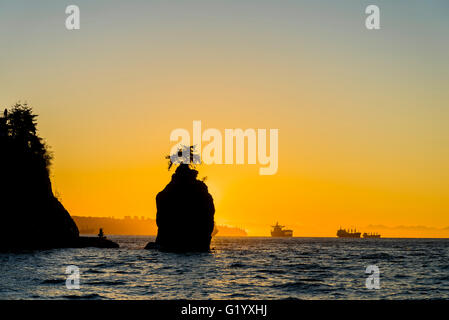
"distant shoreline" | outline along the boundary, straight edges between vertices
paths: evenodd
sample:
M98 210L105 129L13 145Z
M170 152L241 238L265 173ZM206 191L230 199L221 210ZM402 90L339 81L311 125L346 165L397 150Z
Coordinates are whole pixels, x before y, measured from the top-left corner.
M268 235L266 236L220 236L218 235L213 238L252 238L287 239L338 239L342 241L379 241L393 239L417 239L440 240L449 240L449 237L444 238L430 237L384 237L375 239L355 238L345 238L317 236L304 237L300 236L288 237L272 237ZM115 237L156 237L156 234L149 235L145 235L139 234L140 235L130 234L108 234L108 236ZM81 236L97 236L97 234L91 233L80 233Z
M101 227L106 235L128 235L151 236L155 236L158 231L156 220L151 218L134 216L126 216L123 218L103 217L81 216L73 216L72 217L78 228L81 235L97 235ZM218 231L218 236L247 237L247 232L243 229L235 227L216 224L216 227Z

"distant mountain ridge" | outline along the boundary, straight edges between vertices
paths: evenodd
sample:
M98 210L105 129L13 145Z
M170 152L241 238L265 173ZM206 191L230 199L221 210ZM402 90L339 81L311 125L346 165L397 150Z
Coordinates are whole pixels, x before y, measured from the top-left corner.
M383 237L399 237L433 238L449 238L449 227L433 227L421 225L406 225L388 226L379 224L375 225L372 224L365 227L365 230L371 232L373 231L382 233Z

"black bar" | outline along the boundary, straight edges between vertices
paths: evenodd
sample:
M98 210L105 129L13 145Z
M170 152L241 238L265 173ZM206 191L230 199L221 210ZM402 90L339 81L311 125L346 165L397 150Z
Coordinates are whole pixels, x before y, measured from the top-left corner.
M367 301L285 300L268 301L264 300L209 300L205 301L199 300L189 301L185 300L165 301L154 300L146 301L134 301L86 300L74 301L52 300L36 300L30 301L23 300L19 301L0 301L0 307L4 315L8 310L16 317L24 313L30 313L37 317L37 315L50 315L57 310L58 318L62 319L68 316L81 319L85 317L103 319L107 316L122 317L126 320L138 317L144 319L282 319L311 319L329 317L330 313L336 316L352 315L356 319L364 319L374 316L381 318L388 314L388 319L392 316L397 316L403 319L423 312L435 315L439 314L445 315L449 307L449 301L444 300ZM210 313L213 307L214 312Z

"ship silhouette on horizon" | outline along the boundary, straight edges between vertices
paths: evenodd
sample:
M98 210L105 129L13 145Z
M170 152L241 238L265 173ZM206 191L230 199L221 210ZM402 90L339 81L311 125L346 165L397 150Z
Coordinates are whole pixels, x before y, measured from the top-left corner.
M361 232L357 232L356 228L355 230L349 229L348 230L340 228L337 232L337 237L342 238L360 238L361 234Z
M277 221L276 224L277 225L272 226L271 236L274 237L292 237L293 235L293 230L287 229L282 229L286 227L285 226L279 225Z
M366 233L366 231L363 235L363 238L380 238L381 236L380 234L376 233Z
M337 232L337 237L340 238L361 238L361 232L359 232L355 229L348 229L348 230L340 228ZM376 233L365 233L367 232L363 233L363 238L380 238L381 236L380 234Z

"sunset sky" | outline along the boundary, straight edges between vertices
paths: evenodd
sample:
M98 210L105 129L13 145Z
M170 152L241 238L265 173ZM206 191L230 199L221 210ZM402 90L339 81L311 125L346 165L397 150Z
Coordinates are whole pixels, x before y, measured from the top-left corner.
M28 102L39 116L39 133L50 145L55 157L51 175L53 187L72 216L156 216L155 196L171 180L165 157L174 144L169 140L172 129L184 128L192 132L192 120L202 120L203 129L248 128L279 129L279 171L273 176L259 176L259 165L201 165L199 177L208 176L207 183L215 201L217 223L245 228L252 236L269 235L270 227L276 221L293 229L296 236L334 236L339 226L367 230L369 225L386 226L383 236L449 236L449 217L449 1L433 1L225 1L7 1L0 0L0 107L10 107L17 101ZM65 27L65 6L76 3L81 9L81 30L68 31ZM381 30L365 29L365 6L376 3L381 8ZM422 231L411 234L409 229L395 226L423 226Z

